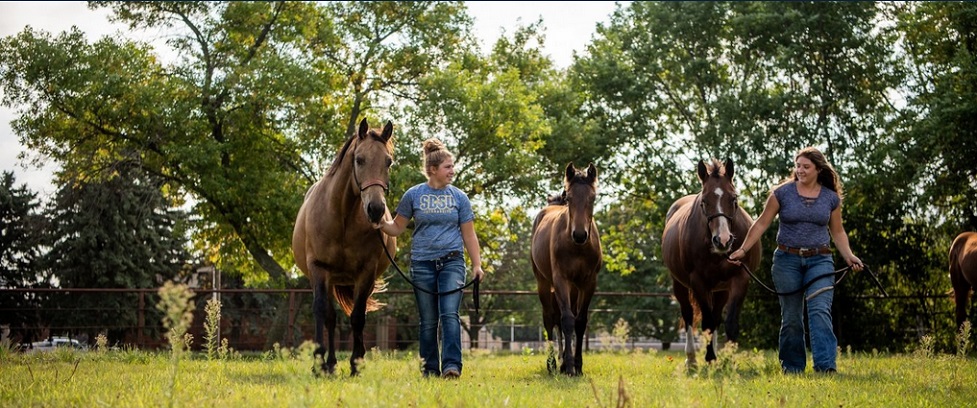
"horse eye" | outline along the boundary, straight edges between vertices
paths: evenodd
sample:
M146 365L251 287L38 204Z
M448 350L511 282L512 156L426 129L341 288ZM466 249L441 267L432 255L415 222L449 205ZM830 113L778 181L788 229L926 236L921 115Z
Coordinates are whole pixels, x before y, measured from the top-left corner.
M365 161L366 160L362 157L356 157L355 161L357 165L361 166L364 165Z
M393 162L393 160L388 158L386 162L386 165L388 168L392 166Z

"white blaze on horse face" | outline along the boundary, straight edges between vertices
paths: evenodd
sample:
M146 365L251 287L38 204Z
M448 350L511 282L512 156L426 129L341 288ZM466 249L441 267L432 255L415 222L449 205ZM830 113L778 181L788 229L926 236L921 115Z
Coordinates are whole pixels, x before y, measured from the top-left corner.
M714 234L719 239L719 243L725 247L727 247L731 244L732 237L728 218L724 217L717 217L715 221L718 221L718 227ZM724 192L721 188L717 187L713 193L717 196L715 214L724 214L722 207L722 199Z

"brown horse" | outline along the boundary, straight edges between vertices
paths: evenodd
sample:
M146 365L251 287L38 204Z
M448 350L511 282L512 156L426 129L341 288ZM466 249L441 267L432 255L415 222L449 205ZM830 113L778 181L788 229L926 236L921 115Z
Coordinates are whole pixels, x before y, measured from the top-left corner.
M726 261L728 254L741 243L753 221L750 215L738 206L736 192L732 182L734 172L732 160L727 160L723 166L715 158L708 164L700 161L696 170L702 185L702 190L698 194L685 196L674 202L668 211L662 239L662 258L673 279L673 293L679 304L687 335L686 341L687 367L696 366L693 330L695 316L701 315L703 331L711 337L707 345L706 362L716 360L714 348L716 330L721 319L724 307L728 306L725 327L728 339L735 342L739 335L738 317L747 292L750 277L742 267ZM760 262L760 244L758 241L742 260L751 270L755 270Z
M949 273L954 295L957 330L961 328L962 324L968 319L968 299L971 293L977 286L977 232L965 232L958 235L952 243L949 255Z
M587 328L589 305L596 289L597 275L602 263L602 253L599 233L593 218L594 204L597 193L597 170L592 162L585 171L577 171L570 162L565 169L564 190L562 196L551 198L534 220L531 242L531 258L539 297L542 304L544 327L549 339L555 339L553 329L558 326L563 340L560 371L571 376L582 374L582 351L583 337ZM577 347L574 353L571 341L575 330Z
M371 225L380 221L387 212L385 197L389 180L389 169L392 163L393 145L391 138L393 125L388 121L382 131L370 129L367 120L363 119L356 134L350 136L323 177L310 188L299 211L293 233L292 249L297 266L306 274L313 290L313 310L315 318L315 340L318 346L314 354L321 370L329 374L334 374L336 364L334 331L336 326L335 299L350 318L353 334L353 348L350 360L352 375L357 375L357 360L364 356L363 332L366 312L376 310L381 306L371 295L376 291L382 290L383 282L380 276L390 266L377 232ZM387 252L394 253L396 249L395 237L384 235ZM322 328L325 323L328 336L328 358L322 360L325 353Z

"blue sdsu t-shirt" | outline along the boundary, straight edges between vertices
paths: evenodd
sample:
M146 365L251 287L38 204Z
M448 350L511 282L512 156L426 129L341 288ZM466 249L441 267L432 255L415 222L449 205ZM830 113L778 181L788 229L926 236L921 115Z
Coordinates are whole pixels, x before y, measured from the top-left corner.
M411 260L434 260L445 256L452 251L464 251L460 225L475 219L468 196L453 185L449 185L442 189L435 189L423 182L408 189L396 208L396 213L408 219L414 218L415 222L411 252Z

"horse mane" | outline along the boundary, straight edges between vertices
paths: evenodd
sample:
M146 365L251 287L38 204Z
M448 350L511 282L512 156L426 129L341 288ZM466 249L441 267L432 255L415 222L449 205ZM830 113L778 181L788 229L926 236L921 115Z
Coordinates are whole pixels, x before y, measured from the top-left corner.
M566 205L567 203L565 197L565 190L564 192L547 196L547 205Z
M326 176L330 176L334 175L340 166L343 159L346 155L348 151L351 146L353 141L356 137L356 134L352 134L346 141L344 145L341 149L339 153L335 158L333 162L330 166L326 173Z

